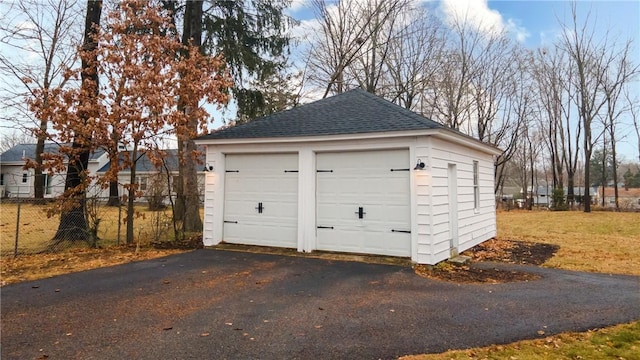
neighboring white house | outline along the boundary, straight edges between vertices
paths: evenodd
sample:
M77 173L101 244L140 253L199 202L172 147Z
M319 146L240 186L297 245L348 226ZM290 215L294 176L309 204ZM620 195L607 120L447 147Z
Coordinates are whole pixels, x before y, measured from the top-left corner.
M178 180L178 158L176 149L164 150L165 154L164 161L164 166L159 169L144 152L136 162L136 177L135 181L138 185L138 190L144 195L137 199L141 201L146 200L151 196L164 196L166 201L166 196L170 194L175 195L173 184ZM130 183L130 169L126 168L119 171L118 176L118 189L120 197L129 193L125 186ZM198 173L197 177L199 194L201 194L201 199L203 202L205 172L204 165L197 165ZM104 175L110 167L110 162L107 162L104 166L97 171L97 175ZM100 197L109 197L109 188L101 190ZM198 161L204 163L204 148L200 148L201 157ZM167 189L171 186L171 192Z
M203 237L206 246L222 242L294 248L306 252L318 250L389 255L411 258L416 263L435 264L493 237L496 233L493 157L502 152L492 147L373 95L358 89L200 137L195 142L207 146L206 163L214 169L206 173L204 230Z
M34 169L23 169L27 159L34 160L36 144L19 144L0 155L0 197L14 197L29 198L34 196ZM143 154L136 164L137 173L136 181L143 196L136 200L143 201L151 195L152 189L165 195L169 194L165 172L165 169L157 169L151 162L147 156ZM45 198L54 198L64 193L66 171L51 175L45 174ZM104 175L110 164L107 153L102 149L91 154L88 167L89 173L93 175ZM166 154L165 163L168 169L171 185L178 175L177 149L165 150ZM118 179L120 196L127 194L123 185L130 183L130 169L124 169L119 172ZM89 196L104 197L109 197L109 189L100 187L95 180L88 190ZM204 166L198 166L198 179L199 193L204 195ZM53 143L46 143L44 153L57 153L60 145ZM204 157L200 161L204 161Z
M632 209L640 209L640 188L618 188L618 203L620 208L629 210ZM615 208L615 189L612 187L606 187L603 194L602 188L598 188L597 194L600 196L600 199L604 198L605 207L610 208Z
M24 169L26 159L35 160L35 154L36 144L19 144L6 151L0 155L0 197L15 197L28 198L34 196L34 169ZM53 198L63 193L65 181L66 171L62 173L57 173L50 175L45 173L44 187L44 193L46 198ZM108 162L108 156L104 151L98 150L90 155L88 167L89 173L93 174ZM46 143L44 153L57 153L60 145L55 143Z

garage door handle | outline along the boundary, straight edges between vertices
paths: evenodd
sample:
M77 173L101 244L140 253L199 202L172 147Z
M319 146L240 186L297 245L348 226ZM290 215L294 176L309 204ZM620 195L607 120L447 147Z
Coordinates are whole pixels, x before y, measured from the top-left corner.
M334 229L334 227L332 226L317 226L318 229Z
M224 223L232 223L236 224L239 222L237 221L226 221L225 219Z
M262 202L259 202L257 207L255 209L259 210L258 211L258 213L262 213L265 208L265 206L264 208Z
M411 231L405 230L397 230L393 229L390 231L400 233L411 233Z
M358 219L363 219L364 215L365 214L367 213L363 211L363 207L359 207L357 212L354 213L358 214Z

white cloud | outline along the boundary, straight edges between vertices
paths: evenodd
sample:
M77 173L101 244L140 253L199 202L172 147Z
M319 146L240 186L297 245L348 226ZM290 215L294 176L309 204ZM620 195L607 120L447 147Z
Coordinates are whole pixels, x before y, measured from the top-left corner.
M445 16L445 21L451 24L458 22L462 22L473 27L484 34L489 37L507 32L511 34L520 42L524 42L530 35L526 28L519 25L515 20L510 18L505 20L500 12L489 8L487 0L441 0L440 5L441 10Z
M514 35L517 41L521 43L525 42L528 37L530 37L530 34L526 28L517 24L513 19L508 19L506 25L506 30Z
M298 25L293 27L289 30L289 34L295 39L299 41L305 41L310 40L312 35L316 34L322 27L320 20L316 19L309 19L307 20L301 20Z
M291 3L287 9L288 13L294 13L298 11L309 7L310 5L309 0L292 0Z

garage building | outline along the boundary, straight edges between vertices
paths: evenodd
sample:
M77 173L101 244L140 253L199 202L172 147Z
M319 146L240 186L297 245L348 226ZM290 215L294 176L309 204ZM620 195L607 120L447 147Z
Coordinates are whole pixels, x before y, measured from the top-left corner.
M206 147L204 245L211 246L220 242L292 248L306 252L317 250L386 255L407 257L417 263L436 264L496 235L493 157L500 154L499 150L360 89L347 92L200 137L195 142Z

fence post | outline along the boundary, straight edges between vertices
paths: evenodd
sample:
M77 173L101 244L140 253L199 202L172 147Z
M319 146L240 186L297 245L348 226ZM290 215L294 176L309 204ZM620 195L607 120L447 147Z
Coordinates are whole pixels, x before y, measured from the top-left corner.
M122 210L122 205L120 201L120 199L118 199L118 209L119 209L118 213L118 217L117 236L117 246L121 245L120 244L120 234L121 226L122 220L121 222Z
M18 253L19 233L20 222L21 206L21 201L19 198L18 201L17 213L16 224L15 242L14 249L14 258L17 257Z

